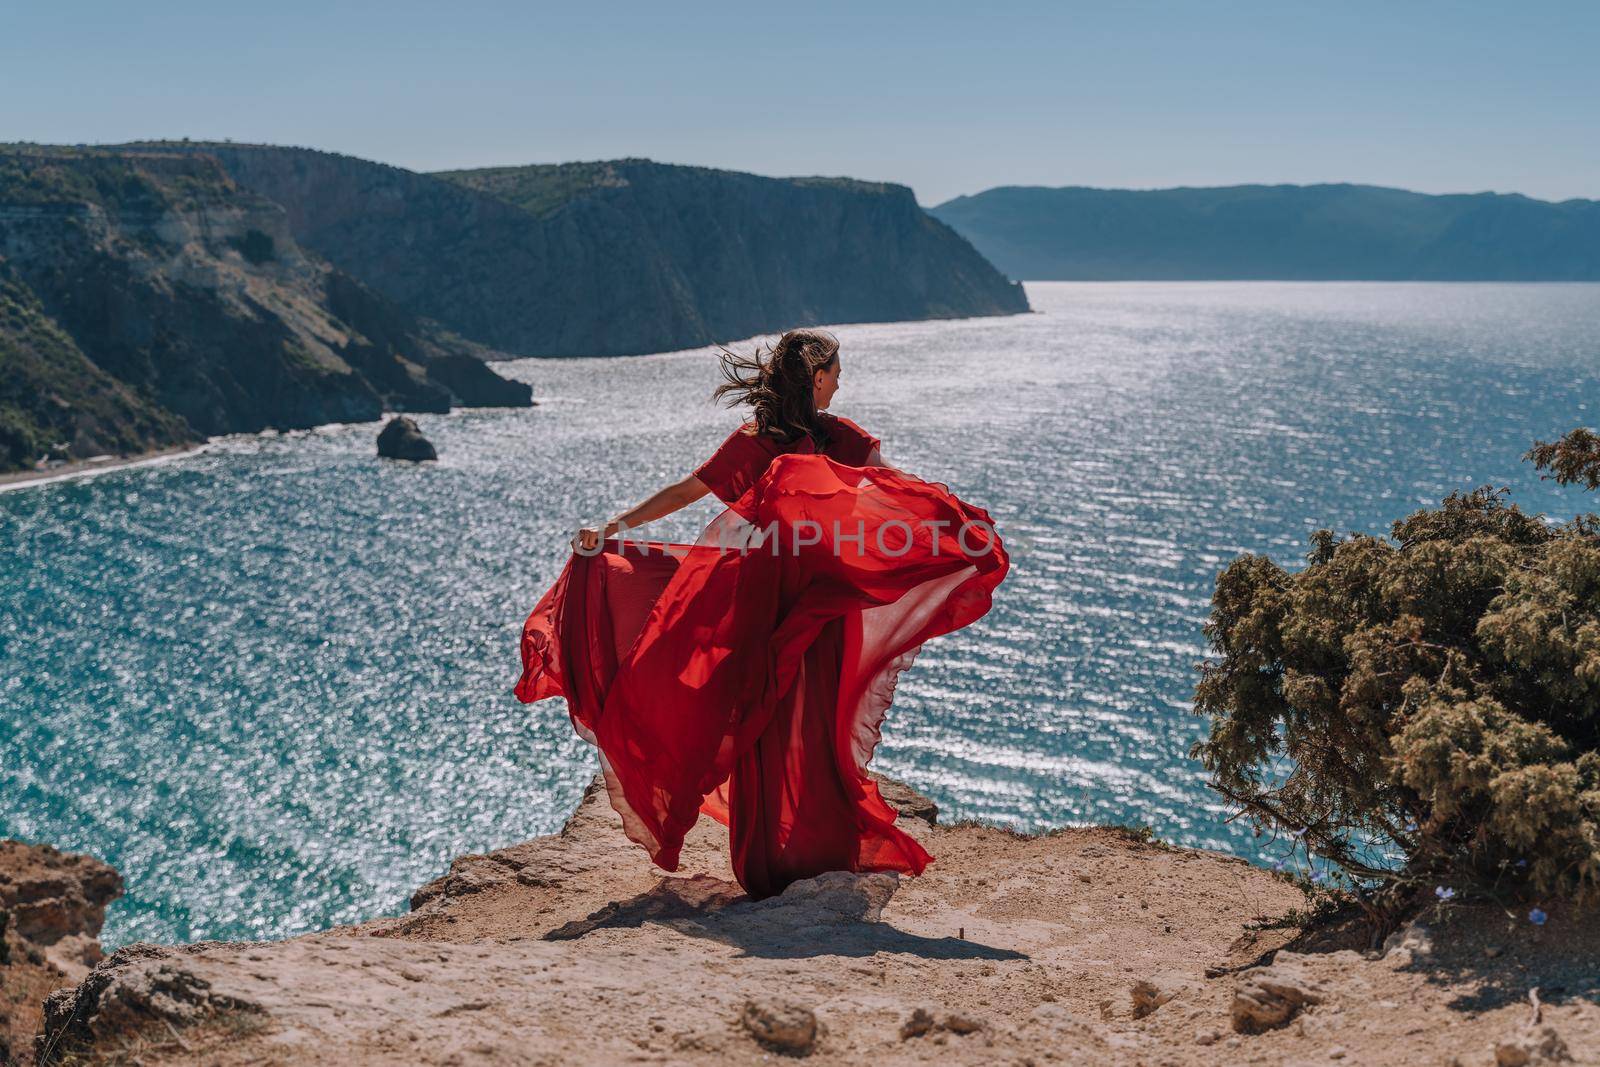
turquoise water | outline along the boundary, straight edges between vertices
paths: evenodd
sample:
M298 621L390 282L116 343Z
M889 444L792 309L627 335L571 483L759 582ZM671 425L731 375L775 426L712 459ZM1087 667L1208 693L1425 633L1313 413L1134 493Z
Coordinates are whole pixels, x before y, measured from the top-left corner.
M442 460L419 468L376 461L373 424L219 442L197 457L0 494L0 833L98 853L124 871L129 891L109 917L106 941L268 937L405 909L407 895L455 857L557 829L595 766L557 701L525 709L512 698L520 621L560 568L574 523L615 510L691 469L737 421L706 398L717 377L709 352L508 365L534 384L541 407L421 418ZM901 682L875 764L923 788L949 813L1034 828L1088 820L1148 823L1167 839L1256 855L1248 828L1228 824L1185 753L1202 725L1188 713L1209 589L1218 569L1242 551L1298 561L1315 526L1378 531L1407 510L1485 481L1513 486L1523 506L1563 518L1593 502L1539 481L1518 458L1533 438L1594 421L1600 397L1600 285L1051 284L1028 287L1037 314L1008 319L839 327L845 361L837 407L883 438L886 458L989 509L1013 545L1014 570L985 620L929 645ZM688 540L714 512L707 501L650 529L651 536Z

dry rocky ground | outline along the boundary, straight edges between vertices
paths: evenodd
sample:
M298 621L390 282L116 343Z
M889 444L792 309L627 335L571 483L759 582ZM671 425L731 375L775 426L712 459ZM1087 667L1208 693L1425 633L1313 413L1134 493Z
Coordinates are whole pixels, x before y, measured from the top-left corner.
M120 877L114 869L90 857L64 853L52 847L0 840L0 1063L7 1064L25 1057L39 1028L41 1001L52 990L81 981L102 957L98 938L107 905L123 891Z
M662 875L621 834L603 793L592 788L561 833L454 863L449 873L416 892L412 913L277 942L125 947L48 1003L41 1052L66 1062L164 1064L746 1064L801 1058L820 1064L1422 1064L1430 1067L1600 1062L1600 922L1554 910L1543 928L1491 907L1458 907L1407 926L1380 951L1315 948L1294 929L1250 929L1303 904L1299 891L1267 872L1221 854L1173 849L1104 827L1026 837L975 825L940 826L902 816L938 859L922 879L826 874L761 903L744 900L728 869L723 828L703 819L675 876ZM920 806L905 792L902 811Z

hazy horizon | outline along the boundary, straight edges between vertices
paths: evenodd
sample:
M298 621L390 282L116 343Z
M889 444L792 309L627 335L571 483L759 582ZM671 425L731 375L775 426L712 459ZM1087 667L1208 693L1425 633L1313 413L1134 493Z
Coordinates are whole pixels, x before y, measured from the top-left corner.
M444 10L407 0L376 8L289 0L267 12L173 0L154 10L90 0L0 13L0 140L74 144L182 137L309 146L422 171L636 156L775 176L836 175L906 184L928 205L1002 185L1133 189L1348 182L1434 193L1497 191L1556 201L1600 196L1600 79L1590 58L1600 33L1600 7L1550 2L1511 10L1487 3L1350 4L1333 9L1249 1L1223 9L1166 3L1112 6L1015 4L981 13L954 4L879 4L866 14L832 2L778 14L717 2L673 12L626 1L600 13L472 0Z

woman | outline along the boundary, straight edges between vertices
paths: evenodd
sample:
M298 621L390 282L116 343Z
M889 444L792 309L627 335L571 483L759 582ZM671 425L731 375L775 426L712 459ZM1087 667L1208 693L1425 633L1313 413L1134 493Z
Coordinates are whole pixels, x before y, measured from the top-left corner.
M598 747L610 799L629 835L665 870L676 870L683 837L703 811L728 825L734 875L754 899L779 893L791 882L830 870L921 872L932 857L896 824L866 770L898 677L925 641L980 618L1009 564L987 512L962 502L947 489L882 464L878 440L848 419L826 412L840 384L839 343L821 331L795 330L750 359L724 352L718 397L751 406L753 414L696 471L599 527L578 530L568 564L525 622L517 697L526 703L561 694L578 733ZM711 492L726 505L693 545L611 539L616 534L669 514Z

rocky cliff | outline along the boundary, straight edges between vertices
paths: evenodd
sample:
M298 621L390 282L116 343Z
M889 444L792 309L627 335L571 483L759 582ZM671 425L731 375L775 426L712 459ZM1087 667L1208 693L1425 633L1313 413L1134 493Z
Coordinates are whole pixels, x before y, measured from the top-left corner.
M298 246L281 207L236 185L213 158L179 154L14 147L0 149L0 470L30 466L46 454L64 458L161 447L206 435L376 419L384 409L445 411L454 403L526 406L532 399L527 385L504 381L481 364L479 348L404 309Z
M684 348L807 324L1009 314L1028 310L1025 296L949 228L921 211L907 187L839 179L781 179L638 160L423 174L324 152L267 146L163 143L159 149L212 155L242 185L283 206L294 238L392 300L487 346L521 355L555 356L632 354Z
M1346 184L1124 190L1085 188L1002 187L955 199L931 209L1011 276L1030 280L1205 279L1600 281L1600 201L1579 200L1551 203L1520 196L1489 193L1432 196L1398 189Z
M904 788L886 796L937 859L922 878L834 873L797 883L778 897L752 903L731 880L723 828L705 819L690 834L677 875L664 876L624 837L597 781L559 834L460 860L414 895L410 914L276 942L126 946L48 1003L41 1048L81 1063L206 1064L743 1064L786 1056L823 1064L879 1063L1172 1065L1329 1063L1463 1065L1600 1062L1599 921L1562 912L1538 928L1492 907L1460 907L1407 926L1376 951L1341 946L1337 930L1310 938L1285 917L1302 899L1293 885L1231 856L1168 847L1131 831L1088 827L1029 837L978 825L939 826L929 805Z
M0 1064L30 1061L33 1042L41 1023L40 1002L50 991L82 981L102 957L98 938L107 905L123 891L119 874L112 868L88 856L65 853L47 845L32 845L12 840L0 840Z

